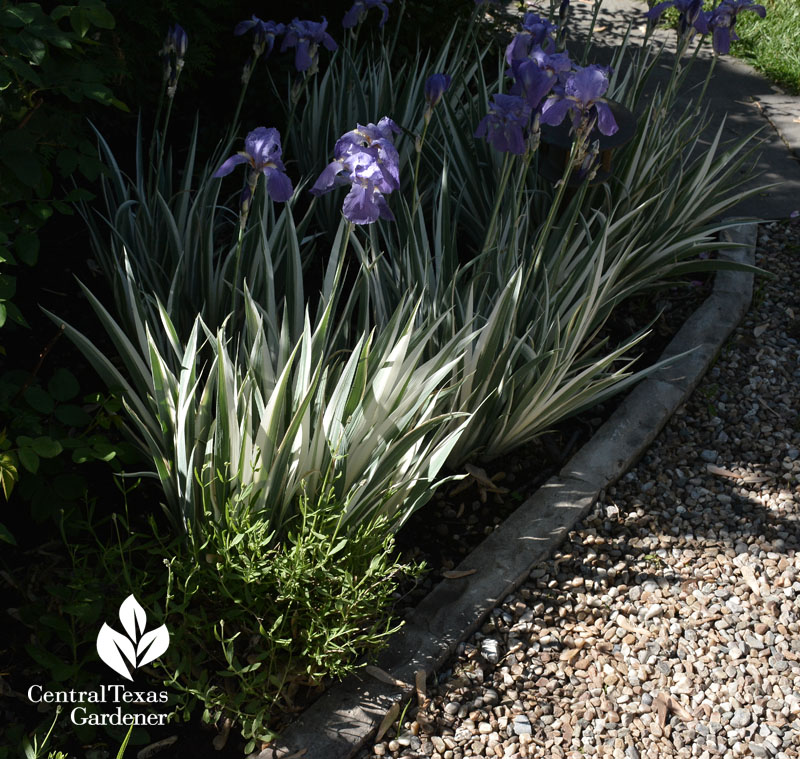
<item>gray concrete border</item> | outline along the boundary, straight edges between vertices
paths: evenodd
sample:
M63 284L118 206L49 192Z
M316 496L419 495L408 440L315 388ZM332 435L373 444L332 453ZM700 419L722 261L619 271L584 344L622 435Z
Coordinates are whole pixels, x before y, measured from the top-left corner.
M443 581L422 601L378 661L378 666L400 681L412 684L419 669L430 675L453 655L458 644L479 628L494 607L526 580L531 570L557 547L577 521L590 510L601 491L620 477L641 456L680 404L688 398L750 306L754 275L742 272L719 272L710 296L690 317L662 354L664 358L692 351L637 385L596 433L560 471L526 501L459 564L458 570L478 569L474 575ZM386 684L360 672L333 686L286 730L279 741L255 756L259 759L284 759L296 754L307 759L348 759L365 745L393 703L409 697L410 689ZM720 250L720 258L753 264L757 225L751 223L734 226L723 232L723 241L744 247Z

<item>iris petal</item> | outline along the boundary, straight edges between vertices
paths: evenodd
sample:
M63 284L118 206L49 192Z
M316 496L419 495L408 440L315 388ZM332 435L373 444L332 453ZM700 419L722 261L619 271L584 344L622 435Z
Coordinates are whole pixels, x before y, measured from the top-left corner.
M230 174L237 165L244 163L249 163L248 158L241 154L235 154L226 160L213 175L213 177L222 177Z
M351 222L359 225L372 223L378 219L380 215L380 210L374 199L374 191L369 187L358 184L354 184L344 201L343 208L343 215Z
M359 21L361 13L365 10L365 8L363 0L357 0L354 4L346 13L342 21L342 27L347 29L355 26Z
M384 196L377 192L374 196L374 201L379 210L379 217L392 222L396 221L395 217L391 211Z
M674 5L674 0L665 0L665 1L657 4L644 14L650 21L657 21L666 9Z
M591 65L577 71L567 82L565 90L568 95L572 95L583 104L588 104L604 95L608 88L608 77L606 73L600 66Z
M599 131L606 136L610 136L616 133L619 128L612 111L608 104L602 101L597 101L595 105L598 121L597 123Z
M321 195L334 187L336 176L346 167L342 161L333 161L324 169L311 189L311 194Z
M300 72L305 71L311 67L313 60L310 50L310 43L306 40L301 40L296 47L295 62L295 68Z
M713 49L720 55L724 55L728 54L730 47L730 28L726 26L716 26L713 31Z
M555 126L561 124L571 106L573 105L571 101L565 98L553 98L548 99L543 106L541 114L541 122L548 125Z
M289 200L293 193L293 189L291 181L286 174L276 169L265 169L264 172L267 178L267 191L274 202L285 202Z

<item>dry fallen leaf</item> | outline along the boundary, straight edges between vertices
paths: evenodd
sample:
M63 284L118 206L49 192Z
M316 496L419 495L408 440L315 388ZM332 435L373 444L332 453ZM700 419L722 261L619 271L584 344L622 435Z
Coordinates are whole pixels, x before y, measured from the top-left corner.
M667 705L668 709L681 719L685 721L690 721L693 719L693 715L676 699L670 695L667 700Z
M709 624L714 622L722 618L722 615L718 614L715 614L710 616L688 621L688 624L692 627L697 627L705 624Z
M213 746L217 751L221 751L223 749L227 742L232 724L232 720L229 718L225 718L223 722L221 732L212 741Z
M379 681L405 689L409 689L413 686L405 682L394 677L387 672L373 665L366 666L364 671Z
M427 676L425 670L418 670L415 675L415 685L418 704L420 707L424 704L426 697L426 680Z
M656 712L659 726L664 729L667 720L668 702L668 697L663 693L658 693L652 702L652 709Z
M727 469L708 463L706 468L709 473L728 477L740 480L743 482L749 482L756 483L768 481L771 477L764 475L745 475L739 474Z
M761 591L754 572L752 568L748 566L741 566L740 569L742 575L746 583L756 596L761 596Z
M395 702L387 712L380 725L376 734L376 742L380 742L383 737L398 717L400 713L400 702Z
M484 469L467 463L464 467L468 476L466 477L449 492L451 496L455 495L467 489L473 483L477 485L479 490L482 501L486 502L486 494L489 492L501 494L508 493L509 489L497 485L495 479L500 480L506 475L500 472L491 479Z
M442 576L446 579L459 579L476 573L478 569L471 569L467 570L449 570L442 573Z
M631 624L625 616L619 615L616 619L618 626L620 627L628 632L649 637L652 635L647 629L637 627Z

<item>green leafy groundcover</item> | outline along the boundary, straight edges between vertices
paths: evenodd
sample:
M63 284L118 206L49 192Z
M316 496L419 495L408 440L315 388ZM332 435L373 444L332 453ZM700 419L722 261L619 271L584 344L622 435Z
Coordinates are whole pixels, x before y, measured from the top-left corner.
M467 462L500 457L625 388L656 367L632 370L643 329L611 346L601 335L618 305L689 274L731 266L708 258L720 230L739 221L717 221L743 195L739 190L750 137L722 146L722 125L711 131L701 102L675 108L688 63L679 56L666 89L641 97L659 57L648 46L633 50L625 37L609 71L591 65L591 45L580 60L568 61L569 98L545 69L510 69L503 50L476 42L488 9L478 3L466 24L454 26L438 50L412 55L400 46L396 18L414 21L401 2L371 40L365 29L378 24L383 10L366 6L353 31L300 21L283 30L249 21L253 56L243 63L241 94L225 138L213 153L200 147L200 126L173 134L169 122L187 63L185 31L173 25L163 46L164 85L153 132L140 127L132 166L123 166L109 142L97 134L103 164L102 203L82 207L106 290L83 293L113 349L68 324L64 329L123 404L125 433L149 463L145 472L127 472L156 484L156 499L137 501L135 524L152 524L146 538L118 516L110 535L73 554L73 585L52 595L76 624L54 631L69 655L45 654L54 636L43 632L29 652L59 677L94 659L91 637L129 591L178 637L147 672L168 684L183 715L197 704L217 727L237 723L251 747L271 737L303 692L356 667L359 656L383 645L392 627L385 614L402 565L391 551L393 533ZM547 79L547 105L563 115L567 148L560 158L542 125L546 112L514 93ZM615 150L610 174L602 152L609 99L632 112L631 140ZM549 56L564 45L564 35L528 17L526 25L544 31ZM247 95L270 104L267 123L247 121ZM523 51L535 33L527 29L514 40ZM249 84L265 66L269 88ZM268 53L268 34L286 35ZM556 167L555 181L540 170L545 162ZM680 45L689 60L692 39ZM563 68L563 55L546 65Z

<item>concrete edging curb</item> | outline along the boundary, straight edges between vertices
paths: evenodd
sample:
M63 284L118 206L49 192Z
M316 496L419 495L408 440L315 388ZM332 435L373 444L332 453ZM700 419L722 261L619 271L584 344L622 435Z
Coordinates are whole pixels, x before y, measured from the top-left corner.
M413 684L416 672L423 669L429 676L454 654L458 644L479 628L492 609L526 580L531 570L561 542L575 523L591 509L600 492L626 472L648 447L675 411L691 394L749 308L752 296L753 274L737 271L718 272L711 295L690 317L662 354L662 358L693 351L639 383L595 434L560 471L532 495L517 510L460 563L458 570L477 569L481 571L462 579L441 581L422 601L378 661L378 666L400 681ZM257 755L259 759L276 759L296 754L306 759L349 759L365 745L393 703L408 696L411 691L378 681L363 673L356 673L328 690L285 731L280 740ZM723 230L722 241L747 247L719 251L721 259L754 264L756 223L745 223Z

